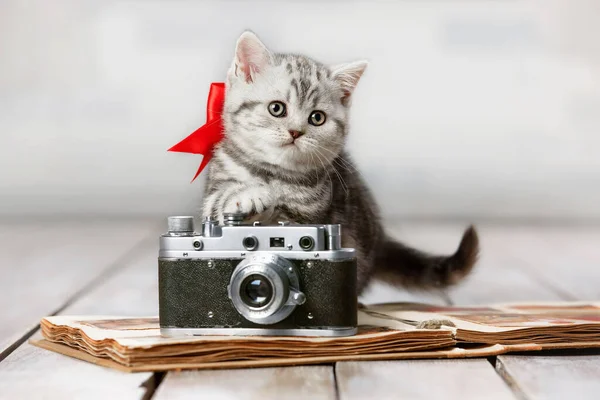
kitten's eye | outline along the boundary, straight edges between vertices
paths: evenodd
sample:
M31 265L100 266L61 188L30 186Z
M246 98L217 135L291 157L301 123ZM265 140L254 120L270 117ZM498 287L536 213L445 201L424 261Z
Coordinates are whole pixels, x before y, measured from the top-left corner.
M286 114L286 108L285 104L279 101L274 101L269 104L268 108L271 115L275 117L284 117Z
M324 112L320 111L313 111L310 116L309 118L309 122L310 124L315 126L319 126L324 124L326 120L326 115Z

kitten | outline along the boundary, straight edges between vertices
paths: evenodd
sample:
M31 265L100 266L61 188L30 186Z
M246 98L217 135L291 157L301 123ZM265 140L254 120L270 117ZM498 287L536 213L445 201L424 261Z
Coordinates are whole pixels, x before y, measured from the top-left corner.
M338 223L342 225L343 247L355 247L358 261L358 290L360 295L372 278L379 278L389 283L408 287L428 289L445 287L458 282L471 270L477 259L478 239L475 229L471 226L465 231L457 251L451 256L434 256L410 248L387 237L381 224L378 208L369 191L344 148L348 130L347 125L352 93L367 65L364 61L332 66L327 66L300 55L272 53L252 32L246 31L238 39L233 62L227 74L225 102L223 112L225 136L215 149L206 183L203 215L216 216L222 223L223 213L240 211L252 215L251 219L271 223L282 220L300 223Z

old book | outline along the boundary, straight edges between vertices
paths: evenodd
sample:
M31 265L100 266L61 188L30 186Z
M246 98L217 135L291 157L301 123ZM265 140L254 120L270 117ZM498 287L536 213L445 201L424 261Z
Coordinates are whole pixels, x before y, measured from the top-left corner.
M511 304L476 307L449 307L410 303L392 303L364 306L359 312L359 331L357 335L337 338L309 337L211 336L164 337L160 335L158 317L134 318L107 316L54 316L45 318L40 322L44 339L31 341L34 345L70 356L125 371L154 371L180 369L226 368L293 365L327 363L344 360L361 360L481 357L516 351L537 351L547 349L600 347L600 303L573 303Z

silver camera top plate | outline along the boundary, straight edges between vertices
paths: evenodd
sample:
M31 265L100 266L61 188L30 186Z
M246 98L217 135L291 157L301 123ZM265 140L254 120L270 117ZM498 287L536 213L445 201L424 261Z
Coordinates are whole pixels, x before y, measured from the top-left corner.
M281 222L277 225L262 225L258 224L246 225L240 223L239 219L222 226L209 217L202 223L202 233L195 232L193 225L193 217L169 217L169 232L161 236L160 243L159 258L240 258L256 252L268 252L288 258L297 259L313 258L318 259L348 259L354 257L354 249L341 249L341 229L340 225L294 224Z

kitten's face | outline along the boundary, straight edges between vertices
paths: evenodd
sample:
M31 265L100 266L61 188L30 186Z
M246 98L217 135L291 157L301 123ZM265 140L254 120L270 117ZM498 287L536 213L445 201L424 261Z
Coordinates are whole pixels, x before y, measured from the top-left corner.
M334 67L328 67L301 56L270 53L254 34L246 32L239 39L236 51L236 56L228 75L224 114L226 133L251 159L276 165L292 171L306 171L325 167L340 153L344 145L348 115L349 97L367 63L357 63Z

